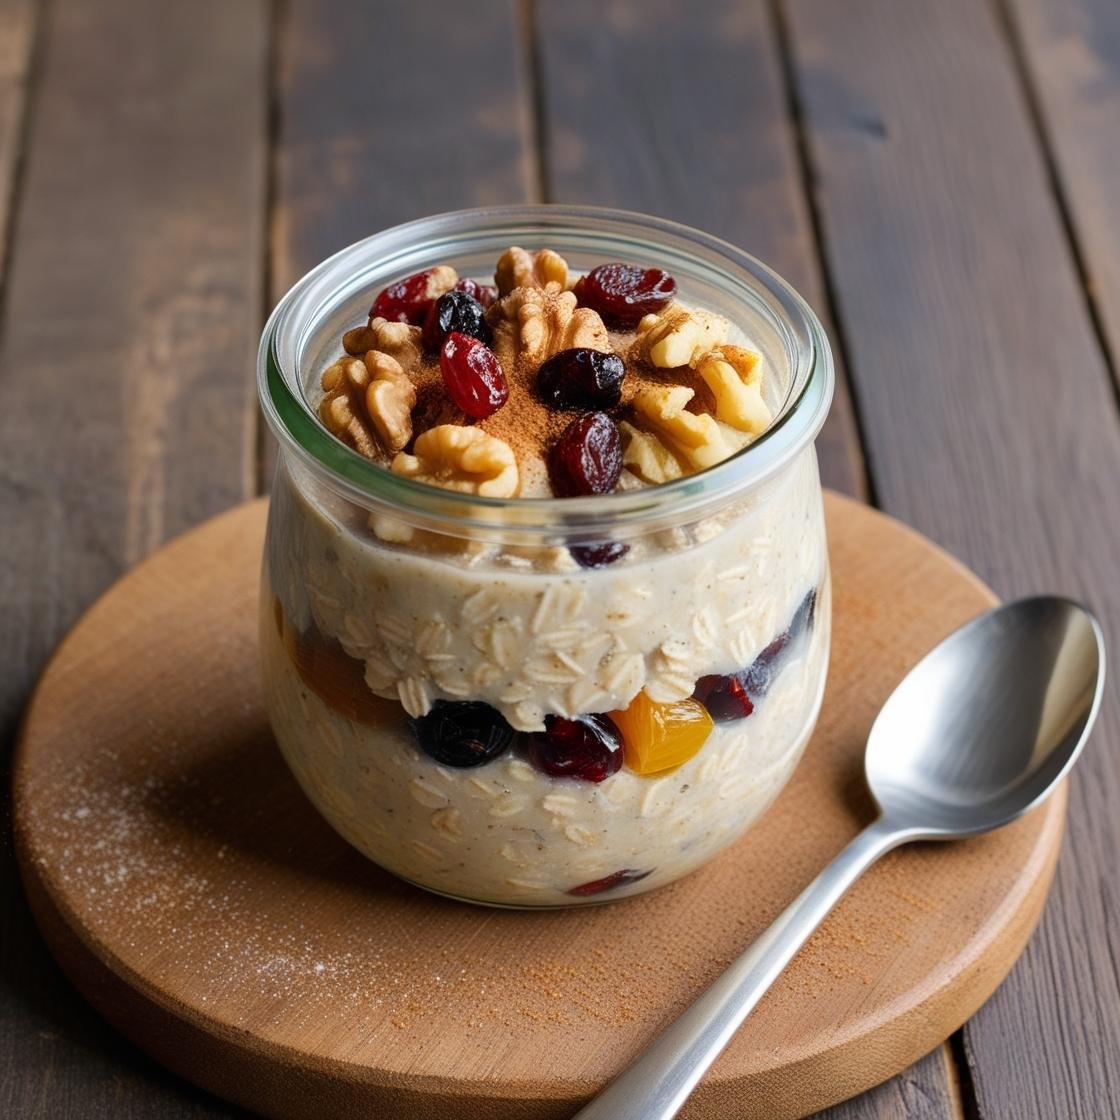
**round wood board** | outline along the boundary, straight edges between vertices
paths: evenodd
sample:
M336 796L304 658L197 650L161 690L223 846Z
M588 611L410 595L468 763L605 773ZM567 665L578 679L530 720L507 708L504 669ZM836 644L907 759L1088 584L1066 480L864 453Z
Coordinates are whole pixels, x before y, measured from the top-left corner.
M442 900L398 881L350 849L317 815L290 777L270 737L260 698L256 644L258 570L266 511L263 500L234 510L179 539L126 576L89 611L52 659L29 708L14 767L16 835L26 888L44 935L66 972L110 1021L159 1061L218 1094L271 1117L530 1118L568 1116L614 1074L777 914L873 814L860 771L865 735L879 706L912 663L948 631L994 602L992 594L957 562L899 523L846 499L827 495L834 596L833 665L818 729L789 787L753 831L692 877L645 896L598 907L548 912L497 911ZM859 882L772 989L695 1092L683 1115L699 1118L797 1117L859 1092L904 1069L968 1019L1006 974L1038 919L1061 843L1065 788L1033 814L996 834L953 844L911 846L888 856Z

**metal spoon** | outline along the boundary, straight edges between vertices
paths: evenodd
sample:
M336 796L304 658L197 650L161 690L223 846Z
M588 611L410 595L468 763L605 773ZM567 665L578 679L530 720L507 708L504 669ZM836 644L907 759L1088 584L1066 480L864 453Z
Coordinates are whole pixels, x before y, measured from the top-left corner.
M881 812L765 931L750 948L681 1014L603 1093L577 1114L576 1120L670 1120L771 984L855 880L885 852L910 841L954 839L988 831L1012 822L1046 798L1074 765L1096 717L1103 692L1105 653L1101 628L1086 608L1062 598L1038 597L1011 603L980 616L950 635L916 666L889 697L872 727L865 756L865 773Z

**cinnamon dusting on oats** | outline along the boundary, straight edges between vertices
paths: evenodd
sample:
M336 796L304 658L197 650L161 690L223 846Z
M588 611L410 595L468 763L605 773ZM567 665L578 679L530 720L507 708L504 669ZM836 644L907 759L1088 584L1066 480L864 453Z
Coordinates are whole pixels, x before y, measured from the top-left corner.
M416 438L442 424L478 428L510 448L521 473L520 497L549 497L547 462L549 451L580 410L559 410L545 403L536 390L537 373L545 360L564 349L582 347L616 353L625 364L620 404L608 413L629 432L639 431L664 444L664 453L679 458L685 474L718 461L743 446L733 429L745 434L745 442L757 434L743 420L745 389L731 380L741 371L746 387L757 395L761 379L759 356L741 348L722 346L731 324L709 311L673 303L629 330L609 329L594 309L578 306L576 294L562 286L568 280L567 264L556 254L543 250L534 255L512 248L499 261L500 296L485 316L493 332L492 348L510 385L507 402L484 420L471 420L448 396L437 353L418 351L418 328L372 320L361 341L371 341L388 326L410 334L416 357L406 367L416 395L411 415L411 437L403 446L382 434L379 446L362 446L357 449L387 465L395 451L413 452ZM692 391L685 411L709 419L702 425L683 425L691 432L710 433L713 447L699 451L674 444L671 431L650 421L651 410L634 408L635 397L647 401L678 385ZM759 398L753 415L769 420ZM359 331L347 333L347 349L351 348ZM653 481L638 474L630 485ZM342 439L350 434L335 424ZM358 426L364 420L356 406Z

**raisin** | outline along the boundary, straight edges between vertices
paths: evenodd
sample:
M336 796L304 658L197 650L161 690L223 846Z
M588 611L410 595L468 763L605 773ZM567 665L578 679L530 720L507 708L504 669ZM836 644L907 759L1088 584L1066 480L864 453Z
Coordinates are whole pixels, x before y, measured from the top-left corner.
M489 345L493 335L484 317L485 310L480 302L469 293L454 290L446 293L433 303L429 310L424 324L422 337L425 347L432 351L438 351L449 333L454 331L474 337Z
M611 418L602 412L593 412L578 417L569 424L551 449L549 456L549 469L553 490L557 496L565 497L608 493L613 490L621 474L622 464L621 437L617 426Z
M510 391L499 360L487 345L478 339L453 330L444 340L440 353L440 368L448 393L457 407L473 419L483 419L491 415L506 402Z
M577 347L561 351L541 365L537 378L537 389L543 400L552 407L559 409L575 408L604 410L616 407L621 399L625 365L618 355L588 348Z
M573 289L581 306L589 307L598 312L609 325L621 328L635 327L645 315L661 311L669 304L676 294L676 283L672 276L660 269L644 269L640 266L621 262L604 264L593 269L577 282Z
M515 733L513 729L499 712L485 703L474 701L440 701L436 702L426 715L414 721L418 742L425 753L442 764L460 768L477 766L489 762L504 753L512 743Z
M598 783L619 770L623 762L622 742L618 731L608 716L596 714L570 719L553 716L546 717L546 731L532 735L529 757L536 768L554 777L568 777Z

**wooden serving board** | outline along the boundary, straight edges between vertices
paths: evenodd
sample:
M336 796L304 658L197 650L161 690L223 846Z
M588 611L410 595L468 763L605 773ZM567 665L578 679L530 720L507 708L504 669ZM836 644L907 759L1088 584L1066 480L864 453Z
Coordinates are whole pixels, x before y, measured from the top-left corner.
M732 848L687 879L646 896L597 907L551 912L498 912L440 899L398 881L350 849L317 815L289 775L271 739L261 705L256 648L257 580L266 508L263 501L235 509L179 539L124 578L87 613L51 662L30 705L14 767L16 836L27 891L49 945L74 982L113 1024L159 1060L201 1086L273 1118L565 1118L612 1076L783 908L873 813L860 773L864 738L877 709L911 664L950 629L993 603L993 595L959 564L904 526L843 498L827 496L835 612L832 668L819 727L791 784L760 823ZM861 1091L907 1067L970 1016L1006 974L1038 919L1061 843L1065 789L1039 810L997 834L949 845L914 846L891 854L864 877L783 975L694 1094L683 1115L696 1118L797 1117Z

